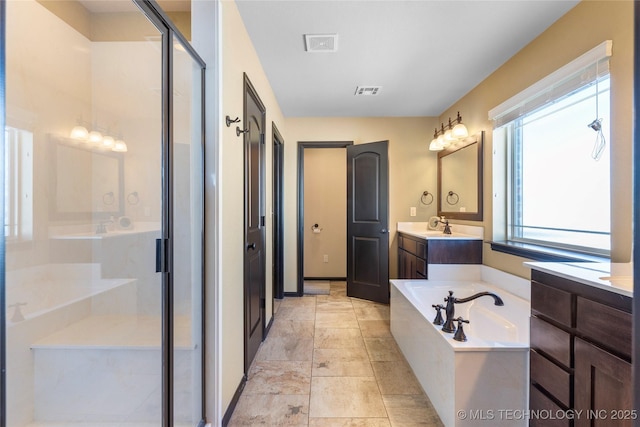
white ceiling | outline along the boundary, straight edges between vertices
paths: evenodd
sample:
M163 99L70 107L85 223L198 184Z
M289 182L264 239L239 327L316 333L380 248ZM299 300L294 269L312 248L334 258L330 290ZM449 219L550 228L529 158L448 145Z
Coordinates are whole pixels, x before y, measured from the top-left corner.
M240 13L284 115L289 117L322 116L438 116L579 2L575 0L510 0L494 1L472 0L361 0L357 1L319 0L236 0ZM305 53L304 34L323 34L338 33L338 51L334 53ZM362 85L383 86L376 96L354 96L355 88Z

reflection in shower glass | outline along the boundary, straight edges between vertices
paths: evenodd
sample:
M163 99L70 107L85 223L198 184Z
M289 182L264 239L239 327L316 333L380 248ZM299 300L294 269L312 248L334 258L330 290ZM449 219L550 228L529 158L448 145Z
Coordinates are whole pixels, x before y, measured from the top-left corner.
M5 212L14 213L12 222L4 227L11 238L7 244L7 390L8 426L89 425L161 425L161 332L160 275L155 272L155 239L159 238L161 217L162 61L160 33L132 2L7 1L7 132L16 134L11 166L12 185ZM137 191L139 203L130 205L123 196ZM126 152L113 152L119 141L126 143ZM74 215L59 215L58 209L65 209ZM111 163L100 163L106 159L118 159Z

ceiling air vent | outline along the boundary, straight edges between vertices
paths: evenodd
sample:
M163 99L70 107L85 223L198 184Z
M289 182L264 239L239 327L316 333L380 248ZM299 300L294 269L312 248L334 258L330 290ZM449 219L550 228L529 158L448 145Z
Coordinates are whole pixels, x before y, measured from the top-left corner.
M337 52L337 34L320 34L316 35L306 34L304 35L305 41L305 47L307 52Z
M382 87L380 86L357 86L356 90L354 95L359 96L370 96L377 95Z

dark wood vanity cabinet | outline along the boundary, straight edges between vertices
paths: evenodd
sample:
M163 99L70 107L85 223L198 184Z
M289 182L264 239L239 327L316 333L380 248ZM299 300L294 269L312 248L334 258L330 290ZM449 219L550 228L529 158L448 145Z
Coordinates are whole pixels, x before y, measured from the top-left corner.
M400 233L398 237L398 278L405 279L427 279L427 241L424 239L420 240Z
M631 346L632 333L631 298L536 270L532 270L531 293L530 410L575 410L576 417L553 420L553 424L548 420L531 418L530 425L585 426L631 426L635 414L632 410Z
M446 239L423 239L399 232L398 237L398 279L428 279L428 264L482 264L482 240Z

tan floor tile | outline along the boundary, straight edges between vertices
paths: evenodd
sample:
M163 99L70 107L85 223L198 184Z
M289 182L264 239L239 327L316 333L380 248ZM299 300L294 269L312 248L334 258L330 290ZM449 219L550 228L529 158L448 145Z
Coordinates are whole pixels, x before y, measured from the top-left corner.
M390 311L389 306L379 305L373 305L367 306L360 305L353 307L358 320L390 320Z
M309 427L390 427L389 419L385 418L309 418Z
M315 321L315 305L309 305L304 304L296 306L287 306L281 305L278 311L277 318L283 320L308 321Z
M358 321L363 337L367 338L380 337L391 337L390 324L388 320L360 320Z
M358 328L358 322L353 311L346 312L338 311L334 312L328 311L326 312L317 312L315 317L316 323L316 328Z
M312 360L314 338L298 338L294 336L283 336L281 337L271 337L262 343L256 356L256 360L277 360L300 361L307 361Z
M392 427L443 427L443 425L426 395L422 394L420 395L384 395L383 399Z
M282 307L315 306L316 301L314 296L304 296L300 297L285 297L282 301L280 305Z
M311 385L311 392L309 417L350 417L357 418L368 417L375 418L387 416L375 378L343 377L313 377Z
M411 395L418 395L424 393L409 365L404 361L379 361L371 362L381 392L385 395L398 395L402 394Z
M373 377L373 371L365 348L344 348L342 349L315 349L313 354L312 377L323 376Z
M258 425L275 426L308 426L308 419L309 401L307 395L247 395L243 394L239 400L229 423L227 427L254 426Z
M301 321L286 319L281 319L276 317L270 330L267 338L276 337L282 337L289 336L301 339L308 338L313 338L314 336L315 320Z
M340 299L332 298L317 298L316 313L322 311L346 311L353 312L353 307L350 300L347 298L338 298Z
M254 361L248 375L248 380L242 395L257 394L286 394L290 395L299 394L309 394L311 373L311 362L301 361Z
M314 344L314 348L345 348L364 347L364 342L359 328L316 328L315 331Z
M393 337L378 337L376 338L365 338L364 341L371 361L388 361L405 360Z
M347 303L345 302L351 303L351 299L350 298L346 296L346 293L341 291L337 291L329 295L317 295L316 299L318 303L325 302L342 302Z

